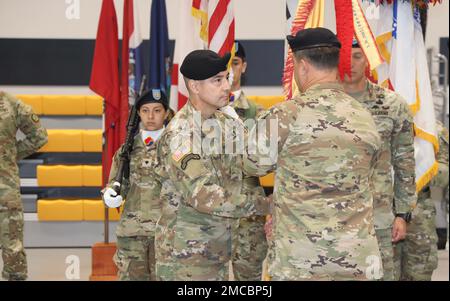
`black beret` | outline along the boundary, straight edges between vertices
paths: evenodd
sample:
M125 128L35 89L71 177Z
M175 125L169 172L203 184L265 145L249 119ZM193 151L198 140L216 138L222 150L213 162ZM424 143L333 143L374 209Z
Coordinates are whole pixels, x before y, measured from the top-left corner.
M168 107L168 103L167 98L164 92L159 89L152 89L145 92L137 99L136 104L137 110L139 110L140 109L142 105L150 103L161 103L164 107L166 110Z
M298 31L295 36L289 35L287 38L288 43L293 52L301 50L323 47L334 47L341 48L341 44L335 34L329 30L325 28L317 27L319 28L310 28Z
M235 49L236 51L235 56L238 57L239 57L244 60L246 59L246 55L245 50L241 42L237 41L235 43Z
M187 78L195 80L204 80L213 77L219 73L227 70L227 66L231 56L230 52L221 57L215 52L210 50L195 50L188 54L184 60L180 68L180 72Z
M352 48L360 48L360 46L357 40L354 38L352 42Z

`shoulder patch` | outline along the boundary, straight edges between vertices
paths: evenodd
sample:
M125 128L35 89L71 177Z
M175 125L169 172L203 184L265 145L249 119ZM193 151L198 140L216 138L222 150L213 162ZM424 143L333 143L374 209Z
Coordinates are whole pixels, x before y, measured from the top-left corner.
M183 159L181 161L181 169L184 170L185 170L189 161L194 160L199 160L201 159L200 155L191 153L183 157Z
M188 142L183 142L179 148L172 154L172 159L176 162L178 163L181 160L187 155L192 153L190 141L186 141Z

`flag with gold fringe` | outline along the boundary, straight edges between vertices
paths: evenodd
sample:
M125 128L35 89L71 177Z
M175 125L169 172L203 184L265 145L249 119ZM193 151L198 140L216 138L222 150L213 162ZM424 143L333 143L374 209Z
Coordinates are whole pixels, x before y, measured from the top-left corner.
M421 25L419 9L420 5L440 2L438 1L410 1L394 0L385 3L380 8L380 18L375 25L376 39L385 62L374 73L378 84L391 88L405 98L409 105L414 118L416 174L416 190L420 191L431 179L437 172L438 165L435 160L435 154L438 150L438 144L435 120L434 108L425 47Z

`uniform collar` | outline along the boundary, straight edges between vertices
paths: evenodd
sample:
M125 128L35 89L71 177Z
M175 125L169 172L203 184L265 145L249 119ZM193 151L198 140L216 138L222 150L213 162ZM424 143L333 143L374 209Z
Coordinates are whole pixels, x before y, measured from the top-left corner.
M238 90L240 91L238 98L234 100L235 101L231 104L233 108L242 109L247 110L250 106L246 97L243 91L242 90Z
M311 91L327 89L330 89L344 91L343 85L337 82L329 82L327 83L323 83L315 84L308 88L304 93L308 93Z

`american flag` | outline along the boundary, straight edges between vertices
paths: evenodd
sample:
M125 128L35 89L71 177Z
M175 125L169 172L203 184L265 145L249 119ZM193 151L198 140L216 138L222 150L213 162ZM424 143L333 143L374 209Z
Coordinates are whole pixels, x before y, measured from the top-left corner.
M210 49L222 55L228 52L234 53L235 29L235 24L233 0L186 0L180 2L180 18L178 36L176 40L175 48L174 63L172 75L172 81L170 105L175 111L179 110L186 102L188 98L188 93L184 83L182 75L179 71L179 67L187 54L196 49Z

